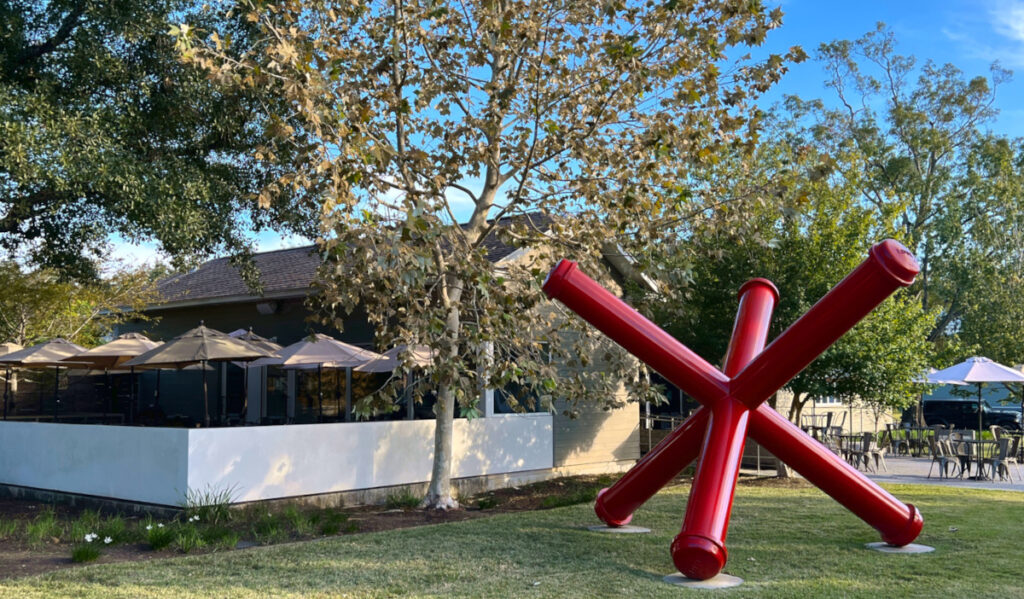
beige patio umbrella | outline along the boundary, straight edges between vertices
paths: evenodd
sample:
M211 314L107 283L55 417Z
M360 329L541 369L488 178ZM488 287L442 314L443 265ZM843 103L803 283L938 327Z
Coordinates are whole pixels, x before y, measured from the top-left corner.
M403 357L407 354L413 366L424 367L430 365L436 356L437 352L424 345L416 345L410 346L403 344L388 350L375 359L355 368L356 372L368 372L375 373L392 371L400 365Z
M346 419L350 419L351 395L351 369L371 361L382 358L381 354L343 342L326 335L318 333L278 350L276 357L262 359L252 362L253 366L275 365L285 368L303 369L316 367L318 374L318 403L319 419L323 414L322 377L322 367L346 369L346 396L347 402Z
M7 416L7 410L9 401L11 373L12 367L9 363L6 366L6 372L4 380L3 405L3 419L6 420ZM0 344L0 357L13 352L23 349L21 345L9 342Z
M242 329L238 329L227 334L229 337L240 339L254 346L265 350L274 355L284 347L259 335L254 333L251 326L248 330ZM243 368L245 372L243 376L243 405L240 417L244 420L247 413L248 403L248 374L249 362L246 361L241 363L233 362L235 365Z
M65 361L87 364L91 367L104 370L108 391L110 391L109 371L117 368L129 360L162 345L162 342L153 341L141 334L132 332L124 334L110 342L65 359ZM131 387L129 413L129 422L134 422L134 417L136 398L135 392L136 384L134 366L130 366ZM108 413L112 407L108 398Z
M61 367L72 367L77 365L63 360L64 359L86 351L86 348L57 337L50 341L9 353L0 357L0 363L16 367L36 369L55 368L54 407L54 422L58 422L60 405L59 390L59 376ZM4 416L6 417L6 403Z
M354 369L358 372L368 372L372 373L391 372L400 366L404 357L408 357L414 367L425 367L432 364L438 352L425 345L412 345L400 344L381 354L382 358L373 360ZM403 393L407 408L407 418L414 419L414 406L409 393L414 381L411 371L407 376L406 383Z
M140 366L160 368L180 368L199 363L202 369L202 380L204 407L204 426L209 428L210 422L206 370L205 366L209 362L231 361L235 360L246 361L271 356L270 352L252 345L242 340L232 338L221 332L201 325L183 334L164 344L123 363L123 366Z

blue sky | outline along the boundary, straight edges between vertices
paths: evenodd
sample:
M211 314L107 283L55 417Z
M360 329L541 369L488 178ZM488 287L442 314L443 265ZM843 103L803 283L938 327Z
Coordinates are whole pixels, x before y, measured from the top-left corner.
M889 25L897 37L899 53L916 56L920 64L929 58L937 63L953 63L967 76L986 75L991 64L997 60L1004 68L1020 72L1015 78L998 89L996 103L1001 115L992 126L994 132L1016 137L1024 135L1024 0L937 0L930 2L914 0L864 0L846 1L824 0L785 0L779 3L766 2L768 6L780 5L785 14L783 26L769 34L766 44L755 51L757 56L767 52L784 53L790 46L801 45L812 57L819 44L838 39L855 39L874 29L877 22L882 21ZM781 81L764 99L765 104L777 102L790 93L807 99L816 98L831 99L832 95L824 85L825 74L820 64L811 59L802 64L794 65ZM136 246L115 242L116 254L130 262L141 263L152 262L161 258L153 244ZM256 238L257 251L266 251L306 244L309 240L266 232Z

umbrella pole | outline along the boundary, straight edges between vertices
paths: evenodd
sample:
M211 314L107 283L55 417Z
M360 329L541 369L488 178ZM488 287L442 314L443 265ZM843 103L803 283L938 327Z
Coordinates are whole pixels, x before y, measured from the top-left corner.
M249 363L245 362L243 378L243 397L241 415L242 425L244 423L247 416L248 400L248 373Z
M129 423L134 424L135 419L134 419L136 399L136 388L137 380L135 375L134 366L130 366L130 382L129 405Z
M319 415L318 418L318 422L322 422L323 418L323 404L322 381L322 363L317 365L318 367L318 411Z
M352 387L352 368L346 368L346 402L345 421L350 422L353 411L352 400L353 400Z
M3 400L3 420L7 420L8 405L10 384L11 368L9 364L6 369L6 373L4 389Z
M104 417L104 421L112 413L113 409L113 389L110 382L109 368L104 368L105 379L105 383L107 390L107 413Z
M336 402L337 408L335 418L337 422L342 412L341 386L340 371L336 369L335 386L335 390Z
M159 407L160 401L160 385L161 373L162 369L158 368L156 372L156 381L154 393L154 403L155 407Z
M210 419L208 405L208 395L206 375L206 365L205 361L201 361L200 363L202 371L202 384L204 404L204 427L209 429L210 423Z
M59 374L60 368L58 365L55 369L55 387L54 389L55 393L54 400L55 398L54 409L54 423L59 422L59 405L60 401L59 396Z

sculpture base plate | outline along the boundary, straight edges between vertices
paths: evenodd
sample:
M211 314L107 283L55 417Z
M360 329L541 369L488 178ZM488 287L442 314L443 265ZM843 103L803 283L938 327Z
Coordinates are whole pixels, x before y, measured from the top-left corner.
M651 533L650 529L632 525L628 525L617 527L612 527L603 525L588 526L588 531L597 532L619 534L632 534Z
M743 583L743 579L741 578L721 573L707 580L699 580L691 579L679 573L675 573L664 577L662 581L670 584L687 588L700 589L720 589L736 587Z
M900 554L909 554L926 553L934 551L934 547L927 546L913 543L903 546L893 546L883 542L874 542L864 545L869 549L885 553Z

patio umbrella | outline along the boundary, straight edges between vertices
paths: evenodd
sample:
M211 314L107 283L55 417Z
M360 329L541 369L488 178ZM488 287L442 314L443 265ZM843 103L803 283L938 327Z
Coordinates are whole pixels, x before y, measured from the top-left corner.
M242 329L238 329L227 334L229 337L240 339L254 346L267 351L274 355L284 347L274 342L254 333L251 326L248 330ZM244 368L243 383L243 405L241 413L241 417L244 421L247 411L248 403L248 375L249 361L240 363L234 362L235 365Z
M60 401L59 396L59 375L61 367L71 367L77 365L63 360L64 359L86 351L86 348L57 337L50 341L9 353L0 357L0 363L23 368L55 368L54 407L54 421L58 422Z
M202 382L204 406L204 426L210 427L208 395L205 366L207 362L231 361L236 360L244 361L267 357L270 353L241 340L232 338L221 332L206 327L201 323L199 327L194 328L166 343L125 362L124 366L166 367L179 369L194 364L200 364L202 369Z
M3 419L6 420L8 403L9 398L11 373L12 366L9 364L6 365L6 372L4 380L3 405ZM13 352L23 349L21 345L14 343L4 343L0 345L0 357Z
M985 357L972 357L956 365L935 372L927 376L929 383L946 384L957 384L961 385L976 384L978 395L978 426L979 438L982 431L982 383L991 382L1024 382L1024 374L1011 368L995 362Z
M103 369L107 380L108 392L110 387L109 378L109 370L118 368L124 363L133 358L162 345L162 342L153 341L140 333L125 333L113 341L67 358L63 361L72 361L85 364L98 369ZM135 396L135 367L130 365L129 370L131 381L131 402L129 412L129 422L134 422ZM110 411L110 406L108 401L108 411Z
M309 337L281 349L275 357L261 359L253 362L253 366L273 365L289 368L306 368L316 366L318 373L318 408L321 419L323 411L322 384L322 370L324 366L331 368L346 368L346 392L347 406L351 407L351 369L373 360L382 358L381 354L345 343L323 334L314 334ZM346 419L351 410L346 409Z
M424 367L430 365L437 353L424 345L416 345L410 346L402 344L388 350L375 359L355 368L356 372L386 372L393 371L401 364L403 356L408 354L413 366Z
M381 357L356 368L356 372L391 372L401 365L403 357L407 356L414 367L425 367L431 365L438 352L425 345L412 345L400 344L384 352ZM410 394L410 390L413 384L413 376L410 372L407 377L406 384L403 394L407 409L407 418L414 419L414 406Z

